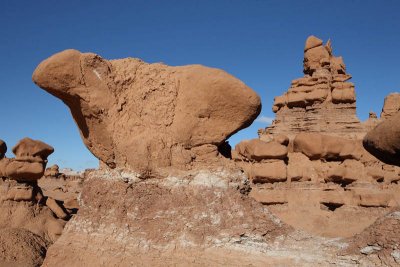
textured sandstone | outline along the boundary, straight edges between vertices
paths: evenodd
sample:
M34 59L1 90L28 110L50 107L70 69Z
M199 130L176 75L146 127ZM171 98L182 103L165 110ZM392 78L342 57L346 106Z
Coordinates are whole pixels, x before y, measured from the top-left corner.
M395 92L397 93L392 93L387 96L386 96L380 117L384 119L388 118L393 115L400 111L400 93Z
M302 153L289 153L288 158L289 156L289 159L287 167L287 178L292 181L297 181L301 180L306 181L310 180L313 176L313 167L310 160L307 156Z
M286 166L284 162L285 161L280 160L279 161L267 162L259 164L256 164L252 165L251 169L251 173L250 177L251 177L253 182L256 183L267 183L282 182L286 181L287 177Z
M372 130L365 136L363 142L364 148L376 157L386 163L390 164L394 164L400 166L400 112L397 113L388 118L381 122Z
M364 135L368 129L358 119L356 115L356 97L353 83L346 81L351 79L351 75L346 74L345 66L341 57L334 57L330 40L323 46L323 41L311 35L306 41L303 67L304 77L291 81L291 88L281 96L275 97L272 110L276 113L276 117L272 124L264 130L259 130L259 135L262 140L264 135L273 134L283 134L288 136L292 140L296 134L303 132L309 132L324 133L354 139L358 139Z
M23 138L12 148L12 152L16 155L16 158L0 158L0 176L21 181L35 181L43 176L46 166L47 162L47 158L50 154L54 152L54 149L50 146L38 140L33 140L29 138Z
M69 107L86 146L95 156L112 168L117 167L130 168L144 175L149 175L159 168L171 166L182 168L189 168L190 162L198 155L190 149L206 145L219 146L234 133L250 125L260 112L261 105L259 96L242 82L221 70L197 65L170 67L160 63L148 64L138 59L129 58L108 61L93 53L81 53L75 50L66 50L45 60L38 66L33 75L34 82L46 91L59 98Z
M338 183L345 184L351 183L361 178L363 174L363 168L364 168L363 164L355 160L351 160L347 159L343 163L336 166L328 171L327 178L326 176L325 181Z
M60 205L53 199L49 197L48 197L46 201L46 206L48 206L54 213L58 218L62 219L66 219L68 216L68 214L66 214Z
M294 145L294 152L301 152L311 159L334 159L338 160L351 159L360 159L361 153L358 147L356 142L342 138L325 135L318 134L314 133L301 133L296 136L293 143Z
M25 229L21 228L5 228L0 230L0 266L41 266L45 257L48 244L46 241L39 236Z
M288 151L286 146L282 145L279 143L274 141L266 142L262 141L259 139L253 139L251 140L244 140L237 144L235 148L236 151L243 156L251 160L259 161L265 159L286 159Z
M44 176L50 176L55 177L57 178L60 174L59 170L59 166L55 164L55 165L48 167L45 171Z

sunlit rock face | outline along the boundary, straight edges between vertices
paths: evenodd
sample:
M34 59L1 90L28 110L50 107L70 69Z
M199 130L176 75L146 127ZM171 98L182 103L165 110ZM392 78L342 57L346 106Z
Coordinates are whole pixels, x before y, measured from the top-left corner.
M129 58L108 61L95 54L81 52L74 50L67 50L54 55L40 63L33 75L34 82L48 92L62 100L70 109L86 146L93 154L109 167L113 168L117 167L130 169L142 174L149 175L156 173L158 168L173 166L177 168L188 169L193 160L206 154L213 155L219 145L236 132L250 125L260 112L261 104L259 96L242 82L224 71L199 65L172 67L160 63L148 64L139 59Z
M0 148L3 148L0 152L0 174L1 176L20 181L35 181L43 176L47 162L47 157L54 152L54 148L38 140L33 140L29 138L23 138L12 148L12 152L17 156L14 158L5 158L4 155L7 149L5 142L0 140Z
M311 35L307 40L305 44L303 66L304 77L293 80L289 89L280 96L274 98L273 111L277 115L271 126L259 131L259 135L268 134L286 134L292 141L296 134L303 132L309 132L324 133L352 139L359 139L363 137L367 131L365 125L358 120L356 113L356 97L354 84L347 81L353 77L346 73L346 69L342 57L334 57L330 39L324 46L323 41Z

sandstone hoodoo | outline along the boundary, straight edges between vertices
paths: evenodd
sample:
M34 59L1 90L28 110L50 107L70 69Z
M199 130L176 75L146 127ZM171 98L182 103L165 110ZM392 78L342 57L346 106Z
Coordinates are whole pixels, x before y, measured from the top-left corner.
M38 66L33 75L34 82L48 92L61 99L70 109L86 146L93 154L109 167L129 168L143 175L156 173L158 168L171 166L187 170L194 158L210 151L209 146L215 147L214 150L233 134L250 125L260 112L261 102L257 94L242 82L222 70L195 65L172 67L160 63L148 64L138 59L130 58L107 61L96 54L84 53L74 50L66 50L46 59Z
M386 97L380 120L373 111L366 122L359 121L356 115L356 102L354 84L347 81L352 77L346 71L342 57L334 57L330 40L323 46L323 41L311 35L305 43L303 67L304 77L294 80L290 89L281 96L275 98L273 107L276 117L271 126L259 130L259 139L245 140L239 143L232 152L232 157L243 169L252 182L250 196L267 206L271 212L288 224L313 234L331 237L344 237L351 236L361 231L392 208L400 204L399 190L400 168L392 165L399 159L399 146L398 115L393 115L398 111L400 103L398 92ZM373 156L369 152L389 164L385 164ZM368 151L363 148L363 139L365 135L364 144Z
M33 140L29 138L24 138L17 143L12 149L12 151L16 156L16 158L3 158L0 162L0 175L2 176L21 181L35 181L43 176L47 162L47 158L50 154L54 152L54 149L50 146L38 140ZM4 154L6 151L6 147L3 141L5 147Z
M12 152L17 156L14 158L8 158L4 155L7 149L5 142L0 140L1 157L0 158L0 195L0 227L2 231L0 234L0 251L1 249L0 261L8 265L19 264L26 266L38 266L43 260L47 247L55 241L60 236L67 219L69 215L59 212L64 208L54 200L44 195L37 182L44 174L47 162L47 158L55 150L50 146L38 140L33 140L29 138L23 138L12 148ZM10 240L21 242L12 247Z
M291 82L291 87L282 95L274 98L273 111L277 115L271 126L259 132L260 136L264 134L274 134L279 133L287 135L292 140L296 134L303 132L327 133L333 135L354 139L359 138L365 134L365 127L358 119L356 115L356 97L354 84L348 81L353 77L346 73L346 69L342 57L334 57L330 40L323 46L323 41L311 35L306 41L304 53L303 67L304 77L296 79Z

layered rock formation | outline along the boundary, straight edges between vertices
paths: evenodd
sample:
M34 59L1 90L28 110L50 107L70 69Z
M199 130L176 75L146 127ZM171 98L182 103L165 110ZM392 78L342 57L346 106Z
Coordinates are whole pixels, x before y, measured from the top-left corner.
M259 131L259 136L270 134L285 134L292 140L296 134L303 132L309 132L326 133L333 135L354 139L358 139L363 136L366 132L365 126L359 121L356 115L356 96L353 82L346 82L353 77L349 74L346 74L346 69L342 57L334 57L330 40L323 46L323 41L311 35L306 42L304 51L303 70L305 76L301 78L293 80L289 89L283 95L274 98L273 110L277 115L271 126Z
M372 257L364 255L364 238L337 239L361 232L360 236L369 237L375 230L363 230L381 217L384 226L393 222L384 216L399 204L400 168L384 164L363 149L361 139L367 130L355 117L355 97L353 84L349 84L342 59L333 57L330 42L322 47L322 41L311 36L306 43L304 69L306 77L293 84L293 89L280 99L275 106L279 119L257 139L241 141L232 152L224 140L236 131L251 123L260 109L259 98L243 84L224 72L199 66L171 67L160 64L147 64L135 59L106 61L96 55L67 50L42 62L33 75L34 81L44 89L63 100L70 108L87 146L101 161L99 170L90 172L79 198L79 211L68 223L63 234L47 252L44 266L177 266L240 266L244 265L261 266L275 265L303 266L337 264L344 266L376 264L376 257L384 256L389 263L398 257L387 253L370 253ZM372 113L368 126L372 128L375 119ZM391 238L389 247L396 252ZM323 114L332 111L338 116ZM395 217L395 211L386 216ZM330 124L340 121L339 126ZM352 249L344 251L350 244Z
M54 152L54 149L50 146L38 140L33 140L29 138L24 138L17 143L12 149L12 151L16 156L16 158L5 158L3 157L0 161L0 176L21 181L35 181L43 176L47 162L47 158L50 154ZM4 155L6 151L6 147L4 141L3 142L5 147L3 155Z
M276 141L272 140L264 141L255 139L250 141L245 140L238 144L232 152L232 157L243 169L251 181L250 185L252 189L249 195L259 202L267 205L270 211L280 219L296 228L301 229L313 234L329 237L349 237L361 231L400 203L399 190L400 168L382 164L362 148L361 139L357 141L314 133L301 133L296 136L281 158L276 158ZM280 134L278 139L284 139Z
M129 58L108 61L93 53L81 53L75 50L66 50L47 59L38 66L33 75L34 82L46 91L59 98L68 105L79 129L84 143L93 154L109 167L129 168L147 177L157 173L159 168L171 166L189 170L192 160L217 151L217 147L233 134L250 125L260 112L261 105L259 96L242 82L223 71L198 65L170 67L160 63L148 64L138 59Z
M2 157L0 157L0 174L1 178L0 183L0 227L2 230L0 233L0 263L10 266L14 264L20 264L17 266L39 266L43 260L47 247L55 241L61 234L66 221L61 219L67 219L68 215L63 212L63 207L53 199L44 196L42 191L37 182L38 179L43 176L47 162L47 158L54 150L52 147L40 141L24 138L17 143L12 150L17 158L7 158L3 155L6 153L7 147L4 141L0 140L0 145ZM19 242L11 246L12 242Z
M323 41L311 35L306 41L303 65L304 77L293 81L290 89L281 96L275 98L273 110L277 115L271 126L259 131L259 140L243 141L237 145L231 156L242 166L252 182L250 195L258 201L267 205L273 213L288 224L311 233L331 237L339 236L348 237L359 232L400 203L399 192L400 171L398 167L383 163L368 152L379 151L373 154L382 159L386 156L386 163L393 164L399 157L395 147L398 142L397 124L391 117L399 109L398 93L391 94L386 98L380 120L372 111L367 122L360 122L356 116L356 102L354 84L346 81L352 77L346 72L342 57L334 58L330 41L323 45ZM271 157L275 151L273 142L276 138L284 140L285 135L288 143L285 157L278 159ZM363 148L362 140L368 131L372 131L365 137L364 144L368 151ZM386 124L385 129L377 124L383 120L382 125ZM268 157L259 157L260 152ZM337 228L345 229L338 233Z

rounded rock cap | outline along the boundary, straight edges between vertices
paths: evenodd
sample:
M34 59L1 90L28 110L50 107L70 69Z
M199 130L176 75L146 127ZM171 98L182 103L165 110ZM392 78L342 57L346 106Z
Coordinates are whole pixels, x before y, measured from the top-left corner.
M305 52L310 49L313 48L320 46L323 44L323 40L320 39L312 35L308 37L305 44L304 52Z

